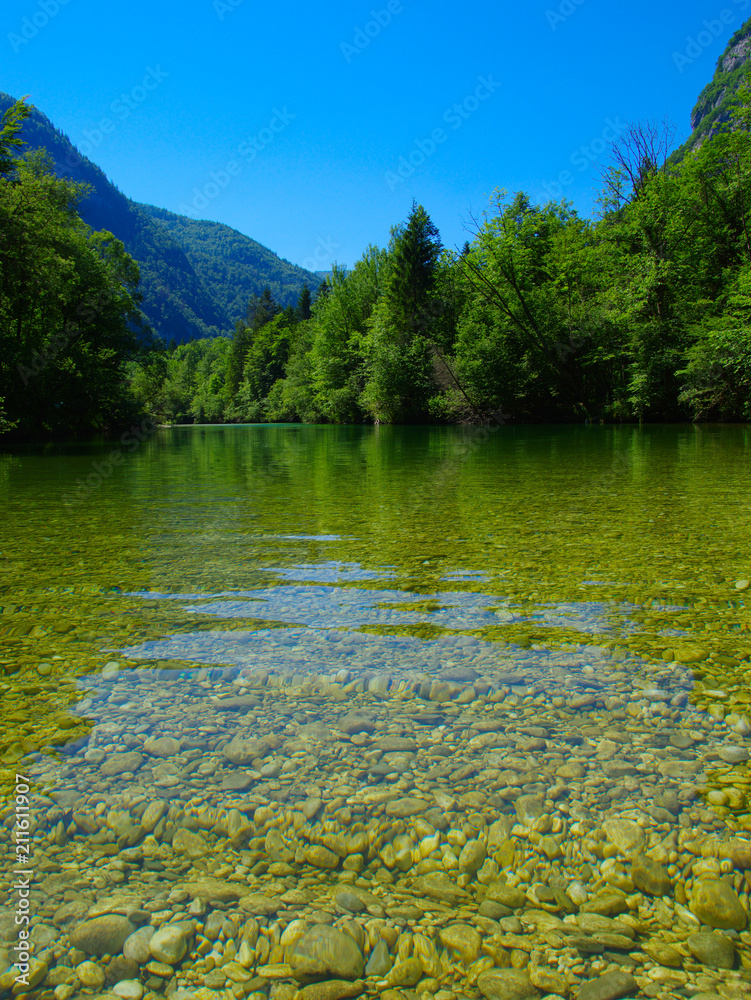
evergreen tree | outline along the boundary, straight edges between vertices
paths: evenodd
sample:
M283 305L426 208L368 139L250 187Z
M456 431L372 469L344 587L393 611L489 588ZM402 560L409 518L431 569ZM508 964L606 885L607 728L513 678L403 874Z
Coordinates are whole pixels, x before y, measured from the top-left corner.
M311 314L312 297L310 289L307 283L305 283L298 297L296 310L297 318L301 321L305 321L311 318Z
M428 411L428 402L434 390L432 333L438 313L434 297L441 247L439 234L424 208L414 202L407 223L393 231L389 255L388 277L384 293L373 315L370 335L365 345L368 376L361 402L376 421L389 423L424 419Z
M267 284L260 295L254 294L248 303L245 320L236 322L229 363L228 386L231 397L237 392L242 381L245 362L259 331L281 311L271 292L270 288Z
M15 102L5 113L0 124L0 175L8 175L16 165L16 158L15 154L23 144L20 134L23 121L30 115L31 109L25 103L26 97Z
M426 312L429 308L431 296L435 286L438 263L442 248L438 231L422 205L414 203L406 225L395 232L390 255L390 273L385 295L385 303L390 323L406 343L412 340L415 334L425 333L426 324Z

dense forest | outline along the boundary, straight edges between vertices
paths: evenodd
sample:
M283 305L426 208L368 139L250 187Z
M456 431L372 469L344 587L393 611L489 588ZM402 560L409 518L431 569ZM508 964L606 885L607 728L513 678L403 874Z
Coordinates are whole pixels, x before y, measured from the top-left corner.
M173 340L179 343L232 331L235 321L244 315L249 298L268 284L276 300L285 305L293 305L305 281L317 286L318 276L285 260L255 240L223 224L177 215L152 206L133 202L113 184L101 169L78 150L37 108L29 107L20 133L26 150L43 150L50 156L52 169L58 177L83 185L77 204L78 213L91 228L111 232L139 265L139 308L145 320L168 344ZM0 92L0 114L16 104L11 96Z
M388 248L370 247L349 273L336 267L310 304L307 297L294 309L279 309L269 292L253 298L233 337L181 345L166 358L166 373L140 374L134 386L140 402L162 421L423 422L427 421L751 419L751 86L739 88L727 118L676 163L670 160L670 133L654 125L631 126L612 149L612 165L604 172L600 219L584 220L566 201L535 205L523 192L510 197L499 191L460 253L445 249L424 207L414 204L408 219L394 229Z
M461 250L446 249L424 206L414 205L385 248L370 246L350 271L337 267L312 295L306 286L294 306L280 307L270 287L252 297L233 334L169 347L138 326L137 267L114 237L85 227L74 210L82 188L55 177L38 152L17 158L22 103L6 114L0 139L0 335L3 339L0 395L5 398L6 424L26 434L117 427L140 413L162 422L456 422L600 420L751 419L751 80L747 77L724 114L693 148L672 159L669 133L656 125L632 125L613 146L611 166L604 171L599 219L583 219L567 201L533 204L526 194L497 192Z

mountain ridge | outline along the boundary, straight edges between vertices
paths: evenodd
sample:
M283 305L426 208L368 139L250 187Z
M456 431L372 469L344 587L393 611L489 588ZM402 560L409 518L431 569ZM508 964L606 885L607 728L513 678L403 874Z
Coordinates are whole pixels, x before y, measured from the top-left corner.
M27 149L44 149L50 155L57 176L90 185L91 191L78 208L83 220L95 230L107 230L120 240L141 269L141 309L147 321L165 341L185 342L194 338L213 337L232 331L237 320L244 317L248 300L269 285L276 301L283 306L294 305L300 290L307 281L312 290L321 282L318 276L283 259L257 241L221 223L197 220L128 199L95 163L82 154L39 108L30 105L32 110L20 133ZM15 102L15 98L0 91L0 116Z
M703 88L692 111L690 119L692 134L672 155L673 162L679 161L687 152L700 146L704 140L730 121L734 98L751 67L751 19L749 19L731 36L723 52L718 59L712 79Z

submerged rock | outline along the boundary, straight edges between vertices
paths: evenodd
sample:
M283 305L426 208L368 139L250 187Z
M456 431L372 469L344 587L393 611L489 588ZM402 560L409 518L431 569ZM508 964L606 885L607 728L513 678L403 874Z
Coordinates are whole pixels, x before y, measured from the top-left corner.
M364 964L364 956L352 938L340 931L325 925L318 925L311 928L292 948L288 957L289 963L298 979L308 977L330 977L351 980L357 979L362 975Z

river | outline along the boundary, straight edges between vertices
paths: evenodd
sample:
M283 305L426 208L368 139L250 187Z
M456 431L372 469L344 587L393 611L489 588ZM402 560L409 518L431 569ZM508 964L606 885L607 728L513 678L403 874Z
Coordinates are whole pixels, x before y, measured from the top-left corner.
M329 1000L362 994L444 999L481 994L491 1000L520 1000L548 994L583 997L737 995L750 977L749 936L751 647L747 594L751 577L750 430L742 426L407 428L272 426L139 428L118 440L17 448L0 454L2 616L3 884L10 898L0 922L0 989L13 987L21 891L12 880L20 857L24 793L32 816L29 977L57 1000L116 987L120 996L235 997Z

